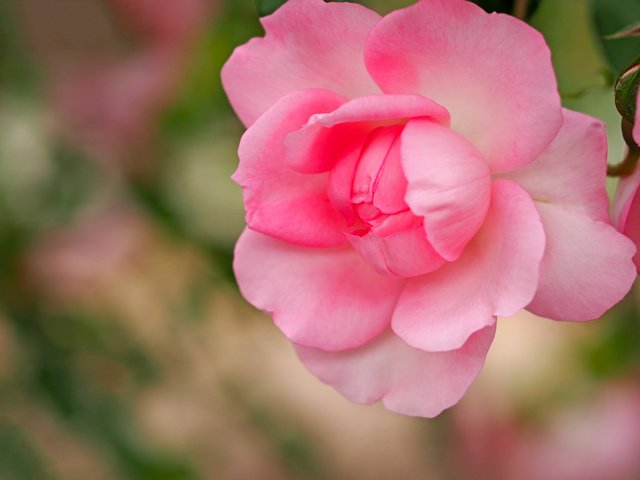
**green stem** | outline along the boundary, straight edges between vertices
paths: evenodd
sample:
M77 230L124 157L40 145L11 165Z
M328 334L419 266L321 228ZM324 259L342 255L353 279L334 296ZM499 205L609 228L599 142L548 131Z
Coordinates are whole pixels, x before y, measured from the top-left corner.
M628 153L622 162L616 165L608 166L607 175L611 177L625 177L631 175L634 171L640 158L640 148L633 137L632 132L633 128L633 124L623 117L621 126L624 139L628 147Z
M624 160L620 163L616 165L612 165L608 166L607 171L607 175L611 177L625 177L631 175L634 171L640 157L640 152L638 149L630 150Z

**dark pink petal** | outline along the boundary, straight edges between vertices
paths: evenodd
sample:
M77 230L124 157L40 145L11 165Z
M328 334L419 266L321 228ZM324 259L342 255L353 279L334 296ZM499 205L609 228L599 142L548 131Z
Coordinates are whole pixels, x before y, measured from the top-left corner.
M326 3L321 0L290 0L272 15L261 19L266 35L262 38L254 38L246 44L237 48L222 69L222 83L232 106L245 125L250 125L280 98L298 90L313 88L327 89L351 98L378 92L378 88L370 77L364 65L363 54L367 36L380 18L378 14L360 5L352 3Z
M640 108L637 108L639 103L640 97L640 90L637 91L636 98L636 104L635 119L633 128L632 132L632 136L636 143L636 144L640 145Z
M428 240L439 254L448 261L456 260L481 226L489 206L491 183L489 170L479 154L467 141L448 128L427 120L417 119L409 122L402 133L401 142L402 165L408 182L406 201L414 214L424 217L424 224Z
M522 169L511 172L503 176L517 182L526 189L536 201L546 202L584 214L594 220L609 222L609 203L605 188L607 164L607 142L604 125L593 117L565 109L563 125L555 139L536 161Z
M623 298L630 289L636 275L636 268L631 260L636 250L632 242L619 233L607 223L593 220L586 216L557 206L543 203L536 203L543 223L547 239L545 254L541 264L539 288L528 309L535 314L558 320L581 321L596 319Z
M239 149L240 164L233 176L234 180L243 187L247 223L252 229L299 245L323 247L340 245L347 242L342 233L345 229L344 219L332 206L326 194L328 174L304 175L294 171L284 164L284 140L288 133L301 127L313 113L333 110L345 100L341 97L325 90L307 90L288 95L279 101L254 124L249 128L242 138Z
M352 248L328 249L308 249L295 246L247 229L240 238L235 249L234 269L240 290L245 298L256 307L272 314L275 323L291 341L304 346L331 351L357 347L371 340L388 326L399 294L404 284L401 280L379 275L365 263Z
M621 178L618 185L614 202L613 221L617 229L631 239L638 248L640 244L640 168L636 168L635 172L631 176ZM640 273L640 251L638 251L634 257L634 263Z
M433 101L418 95L370 95L351 100L330 113L319 113L311 117L307 125L300 130L289 135L286 140L287 162L293 168L304 173L319 173L331 168L337 157L336 152L342 152L355 141L362 141L371 130L378 127L404 123L411 118L426 117L444 125L449 125L449 114L447 110Z
M495 334L495 327L488 327L474 334L460 349L447 352L431 353L412 348L389 331L361 348L335 353L296 346L298 356L311 372L324 382L331 385L347 398L355 402L369 404L381 400L386 408L402 414L427 417L434 417L458 401L482 368L486 354Z
M385 17L374 28L367 43L365 59L368 70L385 93L417 93L434 100L448 109L451 114L452 128L470 141L482 154L494 172L513 170L534 161L556 135L561 123L561 106L549 51L543 37L531 27L509 15L489 14L470 2L459 0L423 0L410 7L396 11Z
M539 265L543 255L545 241L543 229L533 201L521 187L509 180L498 180L493 183L491 206L484 223L476 238L468 245L463 255L459 260L425 276L409 280L398 302L392 321L392 328L408 345L428 351L445 351L461 347L473 332L493 324L496 316L510 316L529 304L536 291L539 275Z

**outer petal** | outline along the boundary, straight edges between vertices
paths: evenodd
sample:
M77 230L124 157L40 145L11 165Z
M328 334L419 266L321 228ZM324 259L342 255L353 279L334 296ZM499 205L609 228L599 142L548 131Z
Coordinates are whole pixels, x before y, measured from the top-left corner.
M354 141L363 141L365 136L373 129L386 124L392 125L402 123L411 118L420 117L427 117L445 125L449 124L450 119L449 112L442 106L424 97L417 95L371 95L350 100L332 112L313 115L305 127L289 135L286 141L287 149L287 163L295 169L304 173L318 173L330 169L337 157L336 152L344 152L345 145L349 145Z
M288 244L247 229L240 238L235 249L234 269L241 292L248 301L258 308L271 313L276 324L290 340L304 346L331 351L357 347L371 340L388 326L396 302L404 283L400 280L377 275L352 248L336 249L307 249Z
M593 117L565 109L563 125L557 136L541 156L533 163L524 168L505 175L525 188L536 201L546 202L582 213L593 219L608 222L608 197L605 189L607 162L607 141L604 125Z
M624 233L626 229L626 225L631 211L631 207L634 200L640 190L640 168L637 168L631 176L621 178L618 184L615 196L612 215L612 220L615 227Z
M615 225L618 229L635 243L636 247L640 247L640 168L636 168L635 172L631 176L620 179L614 202L613 220ZM634 262L640 274L640 251L638 251L634 257Z
M327 89L348 97L356 97L380 91L368 74L364 65L363 55L366 39L371 29L381 18L378 14L360 5L352 3L326 3L321 0L290 0L272 15L261 19L266 32L266 37L253 39L246 44L237 48L222 69L222 83L232 105L239 117L248 127L281 97L297 90L313 88Z
M484 156L494 172L512 170L534 161L555 136L561 124L561 106L548 48L541 34L524 23L508 15L488 14L472 3L460 0L423 0L412 6L392 13L376 25L368 39L365 60L370 73L383 90L390 93L419 93L445 106L452 114L452 128L470 141Z
M544 257L541 264L539 288L528 310L536 314L558 320L581 321L591 320L597 318L623 298L630 289L636 275L636 270L631 260L636 250L632 242L619 233L607 223L592 220L585 216L559 207L547 204L537 204L547 237L547 244Z
M448 261L456 260L481 226L489 206L491 183L489 170L478 152L464 139L449 129L428 120L411 120L402 133L401 146L402 164L408 183L406 202L415 214L424 217L424 223L428 239L438 253Z
M334 353L300 347L296 347L299 358L320 380L331 385L350 400L360 403L370 404L382 399L386 408L402 414L427 417L434 417L458 401L482 368L486 354L495 334L495 327L490 327L475 333L461 349L443 353L431 353L411 348L391 332L387 332L372 342L358 349Z
M284 140L291 131L300 128L313 113L333 110L345 100L341 97L324 90L309 90L295 93L284 97L247 130L242 138L239 149L240 164L233 178L243 189L248 224L252 229L287 241L306 246L333 246L347 243L342 233L345 229L343 217L335 211L326 195L327 175L303 175L292 170L284 164Z
M457 262L443 267L431 274L409 280L398 302L392 321L392 329L411 346L429 351L445 351L460 347L472 333L495 322L495 316L510 316L528 305L535 293L539 276L539 265L543 255L545 240L542 225L533 202L524 190L515 183L505 180L497 180L493 186L491 207L482 228Z

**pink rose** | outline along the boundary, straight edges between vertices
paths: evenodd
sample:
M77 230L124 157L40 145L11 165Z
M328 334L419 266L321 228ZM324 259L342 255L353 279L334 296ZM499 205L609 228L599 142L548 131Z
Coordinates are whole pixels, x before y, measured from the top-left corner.
M640 245L640 168L636 167L635 171L629 176L620 178L614 202L613 221L617 228L634 242L636 246ZM632 136L636 143L640 146L640 109L636 107L635 120L632 132ZM640 251L633 257L639 273L640 271ZM637 100L640 100L640 92L639 90Z
M222 71L223 84L235 110L248 128L239 146L240 165L233 178L243 187L248 227L237 243L234 267L242 294L255 306L272 314L276 324L293 343L301 360L319 378L356 402L371 403L381 399L387 408L401 413L431 417L457 402L481 368L494 335L497 316L510 316L523 308L554 319L579 321L597 318L625 295L634 279L633 245L610 225L605 191L606 143L602 124L593 118L561 108L548 48L541 34L511 16L488 13L463 0L425 0L382 18L361 5L310 0L291 0L273 15L263 19L266 35L236 49Z

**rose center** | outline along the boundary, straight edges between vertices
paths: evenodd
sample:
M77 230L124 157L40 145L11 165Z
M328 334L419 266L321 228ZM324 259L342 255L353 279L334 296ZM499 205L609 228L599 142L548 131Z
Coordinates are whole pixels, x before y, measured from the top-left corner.
M407 182L401 166L400 145L400 135L405 125L394 126L377 128L370 133L363 145L353 176L351 187L351 204L355 217L350 226L350 233L359 236L388 230L393 224L397 229L399 219L404 227L409 226L406 220L412 225L420 220L411 213L404 199L407 187Z

